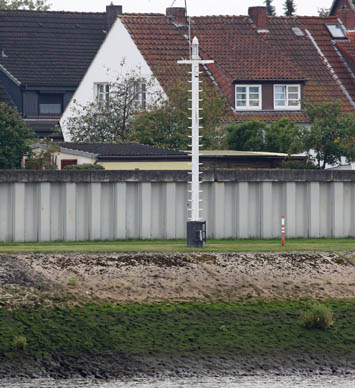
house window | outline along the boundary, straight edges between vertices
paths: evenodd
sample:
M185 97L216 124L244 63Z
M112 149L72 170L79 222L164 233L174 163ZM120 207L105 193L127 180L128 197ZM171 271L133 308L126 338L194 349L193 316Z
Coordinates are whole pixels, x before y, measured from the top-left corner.
M50 94L40 94L39 97L39 114L42 115L53 115L57 116L62 114L63 97L62 95Z
M261 90L261 85L236 85L236 110L260 110L262 105Z
M96 102L97 100L100 109L103 109L108 107L108 105L110 97L110 85L107 83L98 83L95 88L96 98Z
M301 108L300 101L300 85L274 85L274 110L283 110L285 109L290 110L298 110Z
M146 100L147 94L146 89L146 85L147 84L142 81L136 81L132 83L131 89L133 106L136 109L145 109L146 105Z

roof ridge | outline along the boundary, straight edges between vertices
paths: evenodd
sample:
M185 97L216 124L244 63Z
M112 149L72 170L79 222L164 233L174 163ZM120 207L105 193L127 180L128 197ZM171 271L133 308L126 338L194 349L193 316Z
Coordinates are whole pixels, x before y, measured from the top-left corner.
M46 11L42 10L38 10L14 9L10 10L4 9L0 9L0 13L25 13L46 14L75 14L96 15L103 15L107 13L105 12L89 12L75 11L55 10L50 10Z
M131 17L153 17L151 16L158 17L167 17L165 14L161 13L124 13L116 16L120 17L118 18Z

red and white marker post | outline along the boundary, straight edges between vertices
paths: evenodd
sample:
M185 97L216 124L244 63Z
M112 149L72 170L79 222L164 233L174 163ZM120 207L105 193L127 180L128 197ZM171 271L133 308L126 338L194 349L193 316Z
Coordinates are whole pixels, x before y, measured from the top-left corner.
M281 239L282 245L284 248L285 244L285 218L283 215L281 218Z

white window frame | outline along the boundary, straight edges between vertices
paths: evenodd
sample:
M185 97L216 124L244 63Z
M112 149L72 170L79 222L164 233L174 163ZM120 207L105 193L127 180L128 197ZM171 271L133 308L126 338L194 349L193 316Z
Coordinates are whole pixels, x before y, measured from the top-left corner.
M110 84L107 82L100 82L94 84L94 95L95 101L99 104L100 108L103 108L103 104L108 104L109 100L110 90ZM98 90L101 87L105 88L104 89L102 92ZM102 101L100 98L101 94L103 96ZM108 88L108 90L105 89Z
M262 85L260 84L235 84L235 109L238 111L250 111L261 110L262 108ZM250 105L250 100L249 95L250 97L250 91L249 91L251 87L257 87L259 90L259 104L258 106L254 106ZM238 98L237 100L238 95L237 90L238 87L245 87L246 89L246 106L238 106L237 104Z
M143 78L142 80L138 80L133 82L132 86L133 100L133 107L136 109L144 109L146 108L147 100L147 86L146 82Z
M299 84L274 84L273 92L274 92L273 102L274 106L274 110L300 110L301 108L301 85ZM276 103L276 87L286 87L285 100L285 105L283 106L277 106ZM298 105L293 105L289 106L289 100L288 96L289 94L289 90L288 92L289 87L297 87L298 91L298 97L299 95L298 101Z

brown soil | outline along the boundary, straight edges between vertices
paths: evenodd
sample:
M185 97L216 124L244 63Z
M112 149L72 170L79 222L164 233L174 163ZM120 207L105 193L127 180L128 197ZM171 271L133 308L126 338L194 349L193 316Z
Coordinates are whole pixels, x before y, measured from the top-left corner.
M64 294L69 293L79 297L97 298L105 300L125 302L183 301L190 300L229 300L263 298L267 299L328 298L338 298L342 299L355 297L355 267L351 262L355 254L315 253L289 253L189 253L161 254L157 253L145 254L52 254L1 255L0 266L0 305L12 304L25 298L27 302L36 301L35 294L41 293Z

